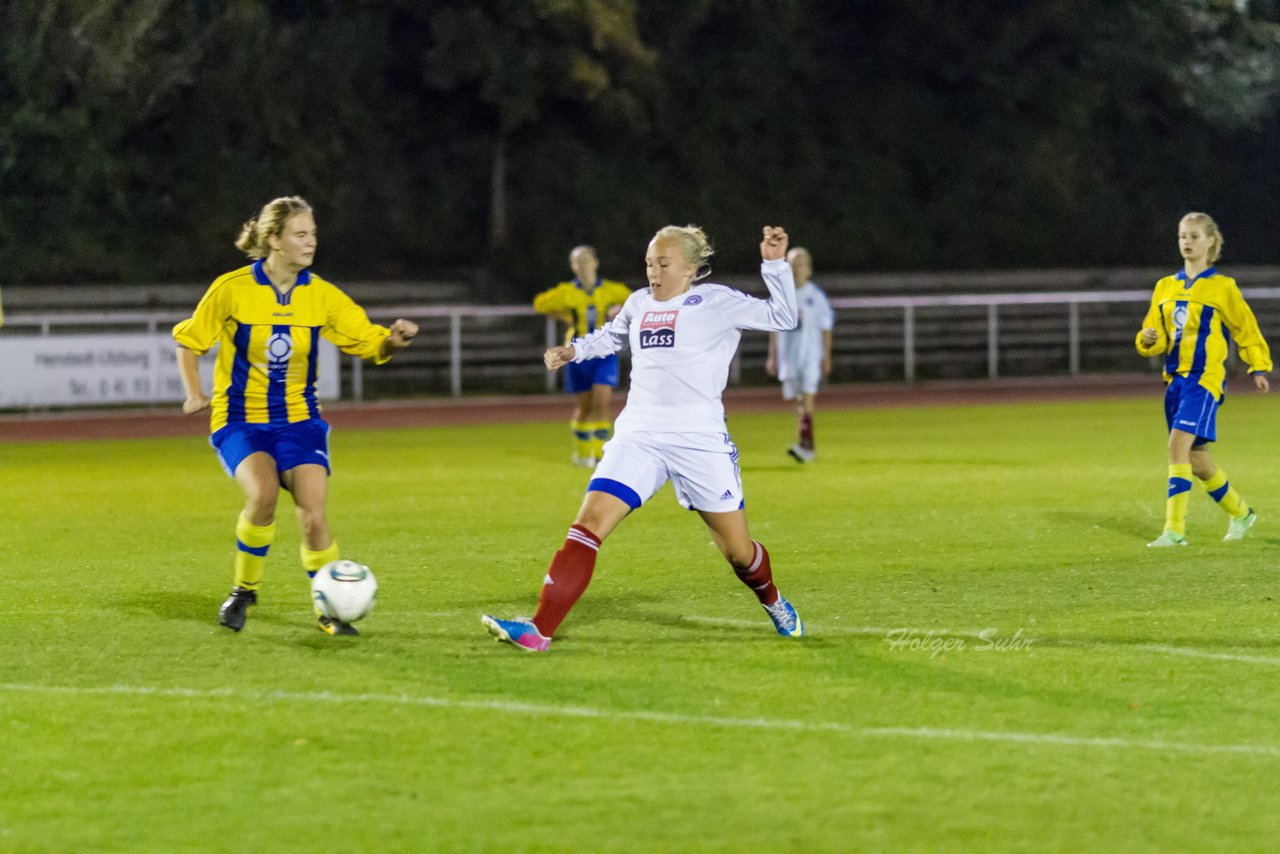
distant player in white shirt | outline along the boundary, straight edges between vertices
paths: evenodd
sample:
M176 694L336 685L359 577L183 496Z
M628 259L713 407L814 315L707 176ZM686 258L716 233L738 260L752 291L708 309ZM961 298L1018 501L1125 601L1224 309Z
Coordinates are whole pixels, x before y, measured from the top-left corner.
M614 353L629 341L632 361L630 393L562 549L556 553L544 580L535 616L508 620L485 615L482 622L494 636L528 651L547 652L554 632L590 582L600 544L629 513L638 508L670 479L681 504L698 512L738 577L754 591L780 635L803 637L803 622L774 585L768 551L749 536L736 448L727 432L721 397L742 330L789 330L797 323L792 268L784 259L788 238L783 228L763 228L761 273L771 297L765 301L719 284L695 284L710 272L708 262L713 253L704 233L696 227L666 226L650 241L645 259L649 288L635 291L612 322L566 346L547 349L544 360L549 370Z
M795 247L787 255L797 286L798 325L792 331L770 334L766 371L781 380L784 399L797 401L798 441L787 452L798 462L809 462L816 458L813 427L815 397L820 383L830 375L834 314L826 294L812 280L812 259L807 249Z

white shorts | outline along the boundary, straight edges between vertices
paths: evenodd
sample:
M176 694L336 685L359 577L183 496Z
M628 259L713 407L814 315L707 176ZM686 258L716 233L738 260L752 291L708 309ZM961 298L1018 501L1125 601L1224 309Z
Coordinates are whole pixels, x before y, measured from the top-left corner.
M789 370L781 380L784 399L789 400L795 399L801 394L816 394L820 385L821 375L821 363Z
M602 460L595 470L587 489L614 495L635 509L649 499L667 480L671 480L679 502L688 509L712 512L728 512L744 508L744 496L738 464L738 450L726 432L667 433L647 432L628 432L605 443Z

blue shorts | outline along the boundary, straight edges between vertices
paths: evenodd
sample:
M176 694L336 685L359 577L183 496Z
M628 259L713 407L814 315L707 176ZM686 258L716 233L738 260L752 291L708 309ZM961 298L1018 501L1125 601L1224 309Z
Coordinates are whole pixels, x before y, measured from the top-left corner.
M274 458L278 472L284 472L303 464L323 465L327 473L331 473L328 441L330 426L322 419L313 419L281 425L238 423L225 425L210 437L210 444L215 448L220 462L229 475L233 476L240 463L252 453L263 452Z
M1166 390L1165 401L1165 411L1168 430L1178 429L1196 436L1193 447L1216 441L1216 416L1220 403L1211 393L1194 381L1182 376L1174 376Z
M592 359L567 365L565 371L565 391L569 393L579 393L588 391L595 385L614 387L618 385L619 371L619 361L616 353L602 358Z

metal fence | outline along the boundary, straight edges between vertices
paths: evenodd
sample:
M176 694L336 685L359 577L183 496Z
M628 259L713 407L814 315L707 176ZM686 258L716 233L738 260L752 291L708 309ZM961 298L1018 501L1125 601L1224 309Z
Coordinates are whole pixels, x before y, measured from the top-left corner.
M967 365L971 375L1062 374L1071 376L1134 362L1133 340L1152 292L1128 290L837 298L831 301L838 315L833 357L839 380L880 379L913 381ZM525 388L553 390L556 378L542 370L540 352L560 340L555 319L536 315L529 306L401 305L370 308L370 318L385 323L401 316L424 325L424 335L390 365L402 372L403 386L424 394L434 387L456 397L468 391L488 390L494 377L518 377ZM96 331L162 331L187 315L171 311L12 314L5 318L5 333L29 330L39 335ZM1264 331L1280 328L1280 288L1247 288L1242 291L1258 315ZM731 370L731 383L743 381L745 359L753 379L762 375L764 335L747 335ZM368 386L362 362L352 358L344 371L343 396L358 401L367 397ZM1085 360L1088 353L1111 353L1111 360Z

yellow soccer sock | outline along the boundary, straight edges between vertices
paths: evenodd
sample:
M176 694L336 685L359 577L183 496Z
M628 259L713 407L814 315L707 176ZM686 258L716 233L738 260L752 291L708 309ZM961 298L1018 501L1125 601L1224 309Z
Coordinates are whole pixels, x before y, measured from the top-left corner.
M1237 491L1230 484L1226 473L1220 468L1209 478L1200 482L1202 486L1224 511L1234 518L1241 518L1248 514L1249 506Z
M598 460L602 458L603 454L603 445L612 437L612 423L609 421L598 421L589 425L592 432L592 456Z
M264 562L275 533L275 522L263 526L253 525L242 512L238 518L236 528L237 549L235 561L234 585L249 590L256 591L262 580Z
M587 459L592 457L592 426L591 422L573 420L570 424L575 443L575 456L579 459Z
M1173 464L1168 467L1168 495L1166 507L1166 521L1164 530L1185 536L1185 523L1191 485L1192 470L1189 464Z
M301 561L309 577L314 577L315 573L326 564L339 559L339 550L335 539L328 548L316 551L308 550L304 543L300 548Z

